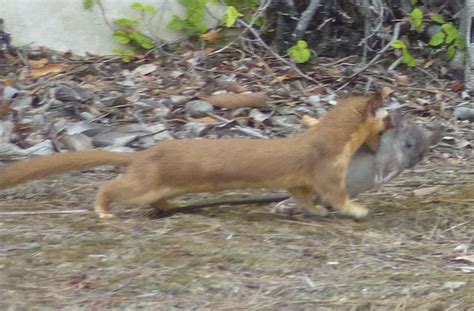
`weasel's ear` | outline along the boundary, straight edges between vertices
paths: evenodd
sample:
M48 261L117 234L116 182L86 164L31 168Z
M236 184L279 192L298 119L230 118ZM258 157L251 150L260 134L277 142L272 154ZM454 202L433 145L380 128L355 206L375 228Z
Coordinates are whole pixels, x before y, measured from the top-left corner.
M377 110L383 106L383 102L384 98L382 93L383 92L379 90L370 97L368 103L368 110L371 115L374 116L376 115Z

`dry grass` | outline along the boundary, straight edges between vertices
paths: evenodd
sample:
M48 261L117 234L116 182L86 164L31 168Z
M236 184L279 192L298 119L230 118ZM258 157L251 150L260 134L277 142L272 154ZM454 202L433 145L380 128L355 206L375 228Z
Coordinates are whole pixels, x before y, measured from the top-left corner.
M130 211L117 207L118 219L107 221L97 219L93 213L20 215L8 212L77 210L91 207L93 199L90 195L98 184L99 176L90 173L49 179L1 193L0 201L1 211L0 230L0 309L28 310L41 309L94 310L113 308L154 310L193 309L234 310L239 309L262 310L367 310L468 310L474 307L474 276L459 269L469 264L453 261L458 254L453 249L459 245L472 243L474 218L472 185L474 181L473 174L443 174L442 170L423 169L424 175L408 172L381 193L364 195L359 199L372 207L373 213L366 221L358 222L335 215L319 220L298 219L294 220L278 218L270 213L270 205L259 207L254 206L212 208L191 214L179 214L165 219L149 220L144 210ZM449 184L428 198L418 198L411 195L413 184L422 185ZM459 288L446 288L447 282L461 282Z

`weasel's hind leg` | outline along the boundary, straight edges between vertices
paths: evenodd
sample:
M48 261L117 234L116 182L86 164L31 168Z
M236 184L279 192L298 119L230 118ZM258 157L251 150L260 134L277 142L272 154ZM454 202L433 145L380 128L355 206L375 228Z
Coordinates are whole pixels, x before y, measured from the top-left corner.
M95 210L100 218L110 218L115 216L109 212L112 203L126 202L140 204L145 204L154 202L160 199L160 193L151 189L140 181L129 176L125 175L125 176L118 177L101 185L97 194L95 206Z

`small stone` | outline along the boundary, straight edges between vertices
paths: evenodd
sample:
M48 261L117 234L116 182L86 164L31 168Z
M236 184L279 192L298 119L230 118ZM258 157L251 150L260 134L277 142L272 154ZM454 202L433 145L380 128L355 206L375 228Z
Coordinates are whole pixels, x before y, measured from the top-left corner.
M469 120L470 122L474 122L474 110L473 108L465 107L458 107L454 110L453 115L453 116L460 120Z
M308 101L311 105L316 106L320 106L321 100L320 96L318 95L311 95L313 96L309 96Z
M189 101L185 106L186 113L190 116L194 118L201 118L206 116L214 111L214 109L212 105L206 101L202 100L192 100L194 101Z
M6 99L11 99L18 95L19 94L19 90L15 88L8 86L6 86L3 90L3 98Z
M189 98L188 96L174 95L170 96L170 98L173 105L177 105L182 104L188 100Z

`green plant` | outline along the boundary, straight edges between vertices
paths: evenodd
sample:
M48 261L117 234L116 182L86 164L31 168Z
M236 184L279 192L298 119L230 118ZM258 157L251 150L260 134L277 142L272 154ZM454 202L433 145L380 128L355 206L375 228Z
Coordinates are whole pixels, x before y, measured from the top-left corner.
M409 67L415 67L416 65L416 59L409 53L408 48L404 42L400 40L394 40L391 45L393 48L401 50L402 54L402 59L403 63Z
M466 45L464 37L460 33L458 29L451 23L446 23L442 17L438 15L432 17L433 21L441 25L441 30L434 35L429 42L429 45L433 47L439 47L443 45L447 46L447 55L450 60L455 56L457 50L465 49Z
M220 4L221 0L179 0L182 5L186 8L186 16L183 18L175 15L168 25L169 29L180 30L184 30L192 33L193 34L201 35L205 33L209 30L205 22L206 9L206 5L210 3L216 4ZM232 27L239 17L248 17L238 11L239 9L252 8L259 4L254 0L225 0L222 2L228 6L225 17L223 19L223 23L228 27Z
M450 61L453 58L458 50L465 49L466 45L465 40L456 27L451 22L446 22L442 16L437 14L436 15L432 15L430 20L424 20L424 12L418 7L413 9L408 19L412 29L418 33L422 33L426 26L430 23L435 23L441 26L440 31L435 34L430 40L428 44L432 47L435 48L447 47L447 56ZM410 54L406 45L401 40L397 40L392 43L392 47L402 51L403 63L410 67L416 67L416 60ZM412 5L418 4L421 0L411 0Z
M95 3L95 0L83 0L83 6L85 10L91 10Z
M424 28L423 21L423 12L421 9L417 8L415 8L411 13L409 19L410 25L411 23L411 28L415 30L418 34L419 33L423 32Z
M296 44L288 49L288 53L293 60L297 63L303 63L307 62L310 58L311 56L311 52L306 41L302 40L299 40Z
M208 0L180 0L180 2L186 9L186 17L182 18L178 16L174 16L170 23L168 25L169 29L180 30L187 30L197 34L203 34L208 31L208 28L204 21L206 4L208 3Z
M134 19L122 18L115 21L115 23L118 29L113 32L113 38L117 43L129 46L131 48L124 50L120 49L116 49L112 51L114 54L122 56L123 61L128 62L134 58L136 51L142 49L149 50L155 47L153 40L139 31L140 22ZM141 13L143 20L145 20L149 15L153 16L158 12L152 5L146 5L136 2L131 5L131 8Z

